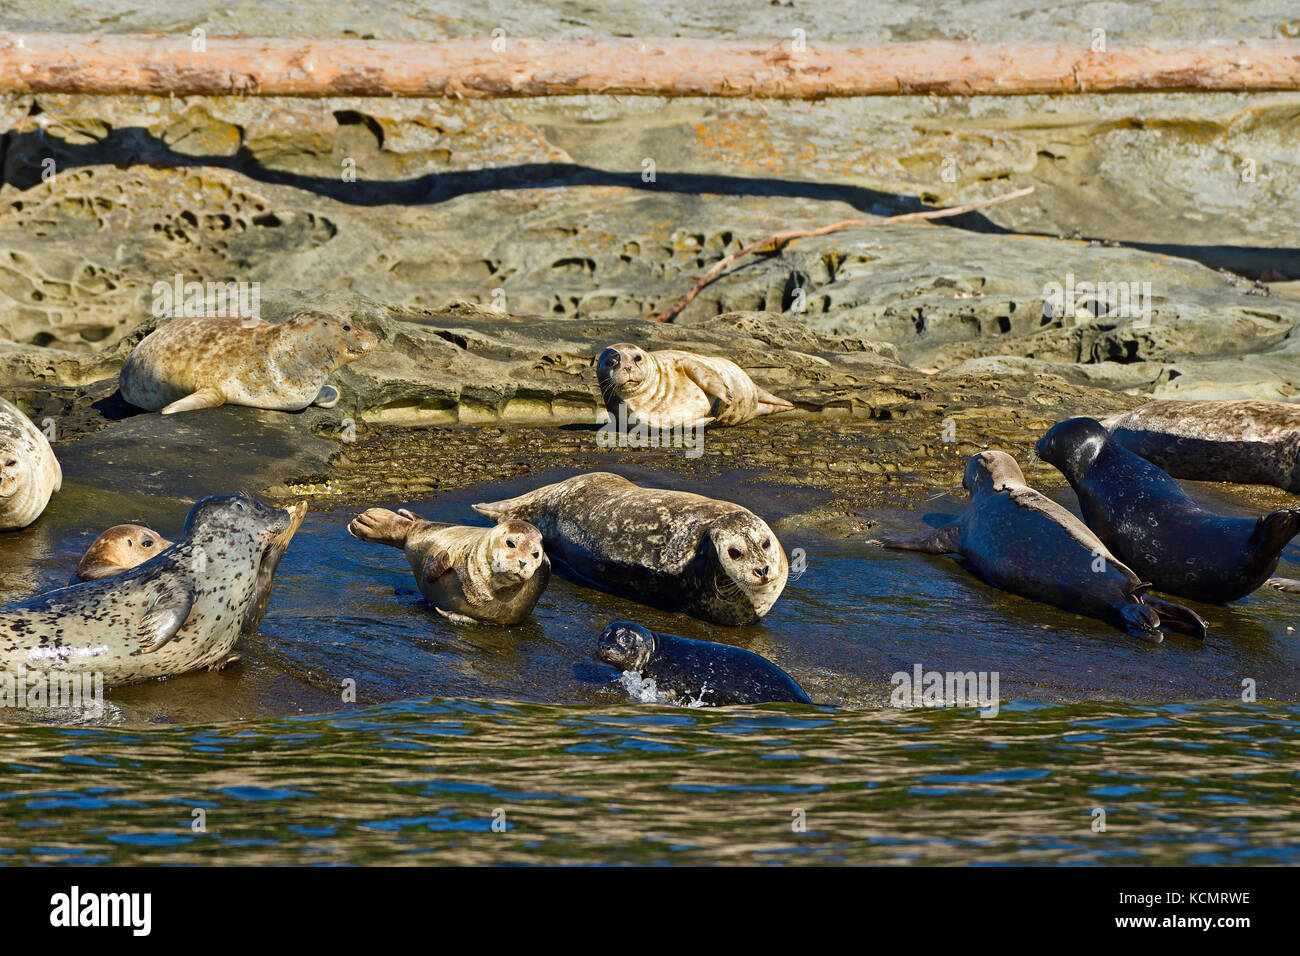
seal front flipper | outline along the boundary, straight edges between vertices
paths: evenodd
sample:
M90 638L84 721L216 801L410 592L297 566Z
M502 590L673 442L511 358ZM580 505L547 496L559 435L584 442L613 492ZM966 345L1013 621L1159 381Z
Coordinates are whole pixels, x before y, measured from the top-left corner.
M909 538L895 538L885 537L867 540L867 543L891 550L913 551L938 555L956 553L961 531L961 522L957 521L944 526L927 535Z
M679 366L685 375L707 395L718 400L724 408L733 402L732 393L723 376L714 369L693 357L679 358Z
M480 624L481 622L471 617L453 612L447 612L440 608L435 608L435 611L450 622L458 624Z
M317 397L312 404L318 407L329 409L335 407L341 398L339 390L329 385L324 385Z
M412 526L418 518L408 511L394 512L380 508L371 508L364 512L347 525L347 529L350 535L360 540L388 545L403 550Z
M1270 587L1286 593L1300 594L1300 580L1277 577L1267 579L1266 586Z
M168 415L193 410L218 407L225 404L225 397L219 389L214 387L208 387L200 390L169 404L161 409L161 414Z
M141 645L140 653L145 654L158 650L177 635L193 610L194 596L192 591L168 584L151 603L148 610L138 623L136 629Z
M1188 635L1204 641L1208 634L1208 622L1190 608L1149 595L1142 595L1142 602L1158 614L1161 627L1167 630Z

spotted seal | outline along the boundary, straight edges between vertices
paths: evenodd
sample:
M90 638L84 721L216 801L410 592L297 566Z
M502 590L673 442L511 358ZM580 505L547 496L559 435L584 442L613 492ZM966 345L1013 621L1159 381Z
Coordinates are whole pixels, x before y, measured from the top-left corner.
M307 310L279 324L234 317L196 317L177 319L157 329L140 341L123 366L118 380L122 397L133 406L168 414L229 404L298 412L312 404L332 408L339 400L338 390L325 382L330 373L370 352L378 342L375 336L349 321L323 312Z
M34 522L45 510L53 494L62 489L62 470L47 438L20 409L0 396L0 531L24 528Z
M228 662L249 608L259 594L258 568L268 547L291 527L289 510L269 507L245 496L213 496L198 501L189 512L181 540L168 550L134 568L108 578L57 590L0 609L0 670L14 672L22 668L39 671L101 673L105 686L118 686L205 668L218 668Z
M868 542L890 549L962 555L977 575L989 584L1069 611L1105 620L1129 634L1157 644L1163 640L1160 629L1178 631L1205 639L1207 623L1192 610L1145 593L1150 586L1114 556L1076 516L1026 484L1016 460L1003 451L987 451L970 458L962 482L970 494L970 508L957 520L918 538L878 538Z
M477 512L498 521L514 518L530 522L540 530L557 570L579 583L654 606L680 611L717 624L740 625L756 622L769 611L782 592L788 576L788 561L779 541L764 521L740 505L691 493L643 488L618 475L597 472L580 475L509 500L473 505Z
M404 550L419 588L427 603L443 616L458 623L518 624L530 615L550 579L550 562L544 551L541 532L527 522L510 518L490 528L462 526L425 521L408 510L391 511L373 507L348 524L349 533L361 540L384 544Z
M1300 404L1254 400L1185 401L1160 400L1103 421L1114 441L1175 477L1193 480L1270 484L1300 495Z
M1146 581L1161 591L1211 603L1226 603L1245 596L1261 586L1277 566L1283 548L1300 530L1300 509L1281 509L1258 518L1234 518L1208 511L1193 502L1174 478L1112 439L1100 422L1083 416L1054 425L1035 445L1038 456L1062 472L1078 497L1085 522L1107 547Z
M108 529L98 536L81 558L70 581L69 586L110 577L135 567L162 552L174 544L148 527L135 524L121 524Z
M710 706L780 702L812 704L807 695L786 672L760 655L729 645L657 633L631 622L613 622L605 628L598 641L597 659L626 673L638 673L643 681L653 680L655 691L671 701Z
M597 376L603 400L609 413L617 418L620 404L626 407L629 419L652 428L667 430L676 427L726 426L739 424L761 416L794 409L793 404L758 387L744 370L730 360L675 350L648 352L633 344L619 343L605 349L597 359Z

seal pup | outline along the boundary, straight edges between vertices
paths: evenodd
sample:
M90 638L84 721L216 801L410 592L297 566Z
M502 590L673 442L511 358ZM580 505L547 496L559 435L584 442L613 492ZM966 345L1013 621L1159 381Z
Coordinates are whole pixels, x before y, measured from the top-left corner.
M717 706L779 702L812 704L807 695L786 672L760 655L729 645L657 633L631 622L613 622L604 629L598 641L597 659L626 673L638 672L643 680L654 680L655 689L669 700L696 705Z
M109 577L135 567L171 547L173 543L146 526L134 524L121 524L110 528L97 537L81 558L68 586Z
M424 600L442 616L456 623L516 624L528 618L550 580L550 562L544 551L542 536L538 529L522 520L508 519L491 528L462 526L427 521L406 510L392 511L372 507L348 525L349 533L361 540L385 544L404 551Z
M675 350L648 352L633 344L619 343L606 348L597 359L597 375L604 404L612 416L618 417L620 403L627 408L628 417L651 428L667 430L677 427L729 426L743 423L757 417L793 409L793 404L769 393L755 384L746 372L730 360Z
M1090 418L1074 418L1053 426L1036 444L1037 455L1060 470L1078 496L1084 520L1109 549L1158 590L1211 603L1228 603L1259 588L1277 568L1283 548L1300 530L1300 509L1281 509L1258 518L1233 518L1209 511L1192 502L1176 480L1153 464L1115 442L1099 422Z
M1163 640L1161 628L1205 639L1207 623L1192 610L1145 593L1151 587L1107 550L1106 546L1076 516L1025 483L1023 474L1013 457L1002 451L986 451L969 459L962 484L970 493L971 505L958 520L918 538L878 538L867 542L886 548L936 554L960 553L979 577L991 585L1077 613L1104 620L1131 635L1157 644Z
M291 513L241 495L206 497L191 508L180 541L152 559L112 577L54 591L0 609L0 671L34 670L101 674L105 686L119 686L205 668L219 668L229 661L249 607L258 593L258 568L268 546L291 526Z
M61 468L47 438L20 409L0 396L0 530L16 530L32 524L44 511L52 495L61 490L62 480Z
M194 317L178 319L153 331L135 347L120 371L119 386L124 400L138 407L167 414L231 404L283 411L299 411L311 405L332 408L339 400L339 391L325 382L330 373L370 352L378 342L374 335L349 321L320 311L301 312L281 324L234 317Z
M513 518L530 522L541 531L547 550L561 571L578 583L650 605L683 612L714 623L730 625L752 624L764 616L780 596L788 576L788 561L779 541L764 521L742 506L685 492L643 488L615 474L599 472L580 475L509 500L473 505L476 512L498 521Z
M1127 413L1103 421L1115 442L1180 479L1270 484L1300 495L1300 404L1254 400L1187 401L1163 400L1149 403Z

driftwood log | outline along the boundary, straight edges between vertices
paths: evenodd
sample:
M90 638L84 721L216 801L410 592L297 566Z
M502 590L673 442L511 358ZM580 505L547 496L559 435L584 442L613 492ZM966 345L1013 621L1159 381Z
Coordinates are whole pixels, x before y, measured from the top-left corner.
M1094 52L1086 36L1077 44L986 44L939 41L872 45L783 41L719 41L695 39L633 39L551 40L499 37L476 40L416 41L225 38L186 35L66 34L0 32L0 92L91 94L480 97L606 94L814 99L836 96L931 94L947 96L1156 91L1235 91L1300 90L1300 42L1284 40L1170 42L1110 47L1106 52Z

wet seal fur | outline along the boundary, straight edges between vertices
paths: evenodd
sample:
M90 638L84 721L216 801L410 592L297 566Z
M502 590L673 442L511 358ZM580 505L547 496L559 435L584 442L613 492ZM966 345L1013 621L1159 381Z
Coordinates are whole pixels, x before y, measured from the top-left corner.
M683 492L644 488L612 473L594 472L543 487L513 499L474 505L476 511L496 521L514 518L530 522L539 529L556 568L576 582L656 607L680 611L717 624L741 625L754 623L765 615L780 596L788 576L788 561L779 541L762 519L740 505Z
M1193 480L1269 484L1300 495L1300 404L1254 400L1186 401L1162 400L1149 403L1127 413L1104 420L1102 424L1110 431L1114 441L1175 477Z
M527 619L550 580L551 564L544 551L541 532L526 521L510 519L489 528L452 525L427 521L406 510L392 511L373 507L348 524L349 533L361 540L385 544L405 551L418 587L429 605L452 622L512 625Z
M33 523L44 512L53 494L61 490L62 480L61 468L47 438L20 409L0 396L0 531L24 528Z
M70 581L69 586L110 577L135 567L161 553L174 544L148 527L135 524L121 524L107 529L94 541L81 558Z
M51 672L102 673L104 686L117 686L226 665L259 589L258 569L269 546L290 528L292 520L289 510L269 507L245 496L215 496L202 499L190 510L181 540L163 553L114 577L61 589L0 609L0 670L14 672L21 668Z
M613 622L605 628L598 641L597 659L626 672L639 672L642 678L655 680L655 689L671 700L709 706L779 702L812 704L807 695L786 672L760 655L729 645L657 633L631 622Z
M284 411L299 411L313 404L328 408L338 403L339 391L325 382L333 371L369 353L378 342L375 336L351 322L321 311L301 312L281 324L234 317L195 317L178 319L159 328L144 338L129 356L119 375L121 397L136 407L168 414L229 404Z
M880 538L867 542L886 548L936 554L960 553L979 577L993 586L1081 614L1104 620L1131 635L1155 643L1162 642L1161 628L1205 639L1207 623L1192 610L1145 593L1151 586L1109 552L1100 539L1069 511L1027 485L1016 461L1006 452L988 450L969 459L962 484L970 493L971 505L959 519L919 538ZM1097 559L1103 559L1102 571L1093 571Z
M629 418L648 427L667 430L677 427L731 426L763 416L793 409L793 404L769 393L755 384L746 372L730 360L675 350L648 352L633 344L619 343L605 349L597 359L597 375L603 401L610 414L617 419L620 404L626 406Z
M1278 564L1282 550L1300 530L1300 509L1282 509L1256 519L1227 517L1195 505L1175 479L1150 462L1116 443L1097 420L1077 417L1055 425L1036 443L1037 456L1061 470L1078 497L1085 522L1110 550L1158 590L1210 603L1226 603L1247 595L1264 584Z

